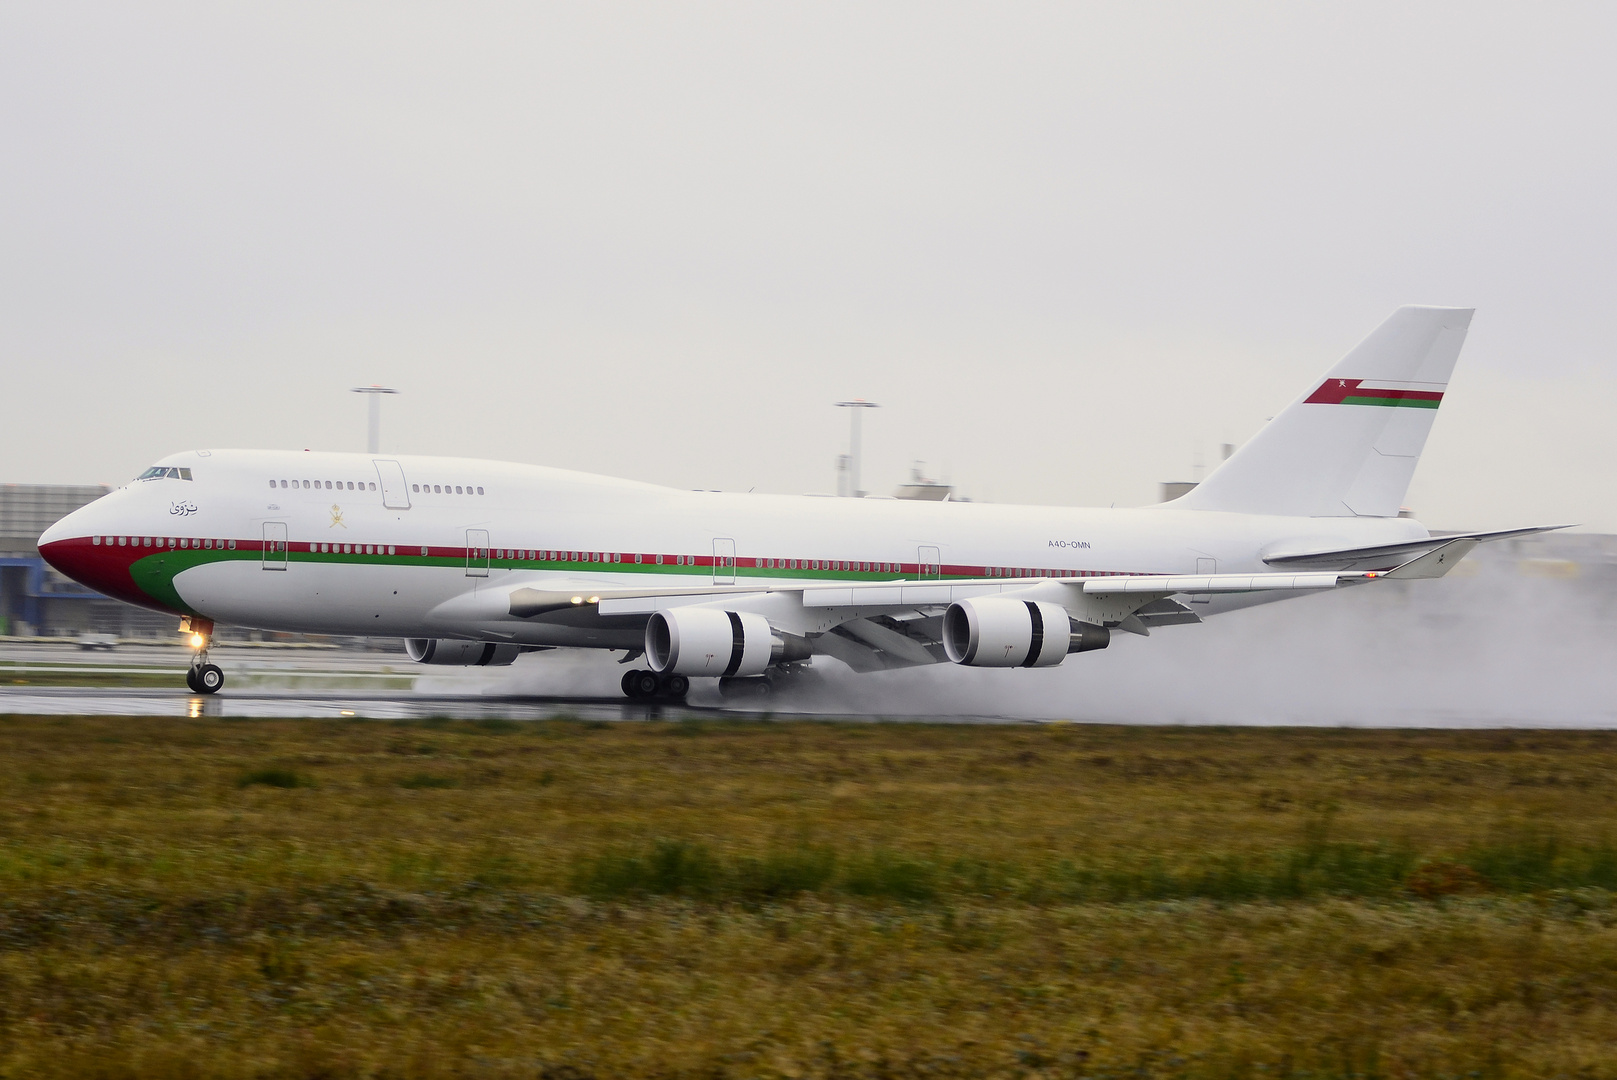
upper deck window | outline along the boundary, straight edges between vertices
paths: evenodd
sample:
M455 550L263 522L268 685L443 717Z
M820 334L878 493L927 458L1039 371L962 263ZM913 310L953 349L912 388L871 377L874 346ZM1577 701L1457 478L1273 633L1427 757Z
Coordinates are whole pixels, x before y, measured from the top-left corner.
M145 480L161 478L170 478L188 481L192 480L192 470L188 468L152 466L139 475L136 480Z

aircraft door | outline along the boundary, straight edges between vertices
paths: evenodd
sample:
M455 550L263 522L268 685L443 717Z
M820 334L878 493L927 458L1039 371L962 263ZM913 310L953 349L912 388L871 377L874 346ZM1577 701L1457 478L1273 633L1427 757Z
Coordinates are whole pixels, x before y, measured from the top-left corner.
M384 507L392 509L409 509L411 505L408 486L400 463L393 460L373 460L379 478Z
M262 569L282 571L287 570L288 528L285 522L264 522L263 527Z
M718 585L734 584L736 580L736 546L733 539L716 537L713 541L713 584Z
M489 531L478 529L467 529L466 534L467 556L466 577L487 577L489 573Z
M1217 573L1217 560L1213 558L1201 557L1197 559L1197 575L1212 575ZM1204 604L1209 603L1211 599L1211 594L1203 594L1198 596L1193 596L1190 602Z
M925 579L937 579L941 577L941 560L940 549L935 546L923 546L918 547L918 578Z

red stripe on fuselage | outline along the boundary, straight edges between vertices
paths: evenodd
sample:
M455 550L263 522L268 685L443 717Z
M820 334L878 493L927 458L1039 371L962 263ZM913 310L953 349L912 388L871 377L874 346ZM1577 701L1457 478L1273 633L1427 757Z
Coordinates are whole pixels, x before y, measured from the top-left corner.
M95 544L89 536L55 541L40 546L40 554L53 568L89 588L120 601L171 614L182 615L187 614L159 602L135 583L130 571L135 562L169 549L154 547Z
M112 536L97 545L92 537L78 537L42 544L40 555L58 571L105 595L140 606L177 615L189 615L157 600L135 583L130 569L140 560L170 552L200 551L260 555L266 548L264 541L185 538L183 548L174 537L127 537L128 543L120 546ZM925 570L917 563L843 560L817 560L753 557L740 557L725 569L740 571L768 570L771 576L791 577L796 571L857 575L853 581L892 574L896 580L922 582L944 578L996 578L1003 581L1033 578L1126 576L1153 571L1117 571L1040 567L1003 567L957 564L931 565ZM388 545L369 545L380 549L370 557L395 559L421 557L434 560L488 559L491 568L506 570L544 569L592 573L678 571L685 568L716 568L716 556L567 550L575 558L547 559L515 559L514 549L490 547L486 556L465 547L393 544L393 553L386 553ZM363 544L348 544L362 551L342 552L343 543L330 544L338 551L320 552L322 542L295 541L287 545L288 555L363 554ZM581 564L546 568L543 563ZM843 571L841 562L852 563Z

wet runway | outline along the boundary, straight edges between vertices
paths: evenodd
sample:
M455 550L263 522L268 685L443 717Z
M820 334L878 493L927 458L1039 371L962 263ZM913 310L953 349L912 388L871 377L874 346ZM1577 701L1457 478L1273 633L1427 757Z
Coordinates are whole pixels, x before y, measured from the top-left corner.
M192 693L183 684L190 653L181 647L125 645L109 651L85 651L68 644L0 644L0 714L231 717L364 717L381 719L478 718L542 719L564 715L583 719L624 720L710 715L720 710L694 705L653 705L631 702L611 690L620 669L595 663L597 678L563 682L560 693L540 694L502 692L511 681L512 669L464 669L415 665L402 654L336 649L270 649L227 645L213 649L209 658L226 670L225 690L212 696ZM49 685L77 681L135 685Z
M726 703L711 685L697 685L687 703L630 702L616 688L623 667L606 654L535 654L510 667L489 669L421 666L401 654L332 649L275 650L223 645L209 654L226 672L226 688L213 696L191 693L183 684L189 653L183 648L126 645L110 651L87 652L69 644L0 644L0 715L93 715L246 718L295 717L352 717L397 720L441 718L538 720L561 717L609 722L755 716L826 716L824 703L809 699L775 698L761 712L757 703ZM1010 718L985 716L927 717L923 719L1005 724ZM81 680L88 682L129 682L137 685L48 685Z
M298 717L357 717L400 720L437 718L538 720L559 717L595 720L638 720L690 718L749 713L694 705L651 705L619 699L526 696L381 694L347 691L325 694L290 691L226 691L210 696L192 694L184 689L69 687L0 687L0 715L96 715L243 718Z

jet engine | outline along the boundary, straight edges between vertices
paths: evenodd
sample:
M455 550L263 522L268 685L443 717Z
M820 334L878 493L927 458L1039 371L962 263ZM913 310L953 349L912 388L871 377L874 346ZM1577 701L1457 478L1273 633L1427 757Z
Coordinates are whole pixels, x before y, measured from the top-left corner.
M1067 611L1059 604L994 597L966 599L949 605L944 617L942 638L949 660L967 666L1004 667L1045 667L1059 665L1068 653L1104 648L1109 644L1109 630L1083 623L1074 632Z
M509 666L523 650L522 646L514 644L492 643L452 639L406 638L406 651L411 660L421 664L455 666Z
M736 677L763 674L772 664L807 659L813 650L805 639L775 633L764 616L749 612L732 612L702 607L682 607L653 612L646 626L645 653L651 668L658 673L692 676Z

